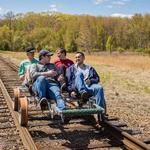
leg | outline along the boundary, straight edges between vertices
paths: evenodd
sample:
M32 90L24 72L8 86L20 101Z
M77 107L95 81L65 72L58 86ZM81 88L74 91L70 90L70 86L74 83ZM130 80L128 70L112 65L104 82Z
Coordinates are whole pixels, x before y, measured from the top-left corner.
M61 66L58 71L60 73L58 74L62 74L65 78L66 70L65 66Z
M40 99L44 97L46 98L46 94L47 86L48 83L45 77L43 76L39 76L33 84L32 89L35 93L37 93Z
M58 108L62 110L63 108L64 110L65 106L63 99L61 95L61 92L59 86L55 83L49 83L48 86L48 97L52 99L56 100Z
M60 68L59 66L58 73L64 77L64 80L59 82L60 83L61 91L67 91L66 82L66 77L65 79L66 75L66 70L65 66L61 66Z
M80 93L84 92L88 92L88 90L86 86L84 81L84 77L82 73L77 73L76 75L75 82L75 86L79 92Z
M104 108L104 100L105 102L104 96L103 87L101 85L97 84L93 84L89 87L88 88L93 91L93 95L95 96L96 100L96 104L101 107Z

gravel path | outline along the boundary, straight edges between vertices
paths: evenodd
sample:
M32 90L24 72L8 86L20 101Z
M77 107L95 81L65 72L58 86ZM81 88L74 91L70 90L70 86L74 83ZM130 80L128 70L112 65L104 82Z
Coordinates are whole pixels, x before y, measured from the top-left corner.
M118 117L124 122L126 122L129 127L136 129L142 133L137 135L136 136L140 139L146 139L150 138L150 77L150 70L148 71L144 71L136 70L131 72L131 71L118 68L116 68L108 66L101 66L101 69L102 83L105 90L105 98L106 98L108 114L111 115Z

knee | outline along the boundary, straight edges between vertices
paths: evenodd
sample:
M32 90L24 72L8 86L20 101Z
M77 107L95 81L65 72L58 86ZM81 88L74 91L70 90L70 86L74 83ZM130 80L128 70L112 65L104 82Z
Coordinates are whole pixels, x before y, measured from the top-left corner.
M96 90L98 91L103 92L103 87L100 85L98 83L95 87Z
M40 76L37 78L37 82L44 83L46 82L46 78L44 76Z
M103 91L103 87L100 85L99 84L99 88L102 92Z

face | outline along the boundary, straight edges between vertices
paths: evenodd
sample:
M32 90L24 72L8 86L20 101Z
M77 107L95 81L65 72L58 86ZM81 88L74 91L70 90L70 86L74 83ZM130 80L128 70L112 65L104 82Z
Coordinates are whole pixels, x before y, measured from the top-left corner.
M51 56L46 56L48 55L44 56L45 62L45 63L49 63L51 59Z
M85 59L79 52L77 55L76 53L75 59L76 57L76 62L79 66L80 65L84 63L84 59Z
M65 54L63 53L59 50L57 52L57 57L61 59L65 57Z
M27 56L29 60L32 60L34 57L34 52L30 53L27 53Z

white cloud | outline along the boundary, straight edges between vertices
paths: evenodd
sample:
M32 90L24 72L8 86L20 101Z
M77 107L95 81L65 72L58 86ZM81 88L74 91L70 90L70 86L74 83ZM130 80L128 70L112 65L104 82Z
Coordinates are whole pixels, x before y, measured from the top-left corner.
M125 5L125 1L113 1L112 3L115 5Z
M99 5L99 4L104 2L105 1L107 0L95 0L94 4Z
M129 0L121 0L125 2L131 1Z
M50 5L50 7L49 11L53 12L57 12L58 10L57 6L55 4L51 4L53 5Z
M128 14L116 13L115 13L110 16L115 17L128 18L130 18L134 15Z
M131 0L94 0L94 4L97 5L101 4L105 2L107 2L107 6L105 7L112 8L114 4L115 5L121 6L124 5Z
M126 3L130 1L131 0L116 0L111 3L115 5L121 5L119 6L124 5L126 4Z
M1 15L5 14L8 10L1 7L0 8L0 13Z

